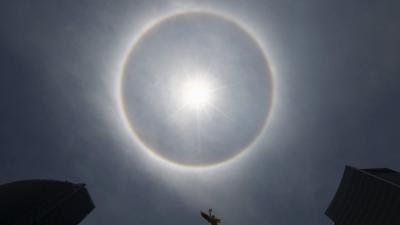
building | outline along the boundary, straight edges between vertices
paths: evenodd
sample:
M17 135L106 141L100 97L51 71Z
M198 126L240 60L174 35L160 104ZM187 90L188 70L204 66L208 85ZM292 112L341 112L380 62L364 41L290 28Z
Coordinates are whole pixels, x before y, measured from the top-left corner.
M91 199L87 190L83 184L74 184L67 182L48 180L26 180L5 184L0 186L0 225L75 225L81 222L95 207Z
M374 169L358 169L350 166L346 166L342 179L335 195L325 214L337 225L393 225L400 224L400 173L386 168Z

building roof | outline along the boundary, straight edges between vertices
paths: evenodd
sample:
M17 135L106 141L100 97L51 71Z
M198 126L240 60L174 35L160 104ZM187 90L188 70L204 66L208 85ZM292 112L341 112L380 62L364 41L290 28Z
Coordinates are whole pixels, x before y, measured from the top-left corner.
M49 180L26 180L5 184L0 186L0 224L15 225L29 225L33 224L44 225L50 224L71 225L76 225L94 209L94 205L84 185L82 184L75 184L68 182Z
M358 169L350 166L346 166L342 179L335 195L325 214L334 221L336 225L386 225L400 224L400 213L398 213L400 208L400 174L396 171L385 168L379 169Z

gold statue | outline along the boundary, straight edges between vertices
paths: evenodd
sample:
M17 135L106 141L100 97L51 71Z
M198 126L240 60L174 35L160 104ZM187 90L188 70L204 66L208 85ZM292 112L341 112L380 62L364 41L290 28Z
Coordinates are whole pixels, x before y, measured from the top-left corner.
M212 213L212 209L210 208L209 210L209 214L207 214L201 211L200 213L203 218L207 220L207 222L211 224L212 225L219 225L217 224L221 222L221 220L214 215Z

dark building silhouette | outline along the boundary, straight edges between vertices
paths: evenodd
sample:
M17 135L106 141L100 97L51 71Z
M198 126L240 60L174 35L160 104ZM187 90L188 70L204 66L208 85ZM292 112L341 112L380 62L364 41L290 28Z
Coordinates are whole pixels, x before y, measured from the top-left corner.
M66 182L47 180L29 180L25 181L21 181L5 184L0 186L0 225L75 225L81 222L95 207L84 184L74 184Z
M335 195L331 203L326 211L326 215L333 220L336 225L395 225L400 224L400 173L386 168L376 169L358 169L350 166L346 166L342 179Z

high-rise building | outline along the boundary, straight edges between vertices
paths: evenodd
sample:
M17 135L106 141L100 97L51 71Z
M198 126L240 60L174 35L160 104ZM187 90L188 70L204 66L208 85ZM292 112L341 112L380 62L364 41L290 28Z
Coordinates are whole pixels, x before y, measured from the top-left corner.
M390 169L385 168L373 169L358 169L350 166L346 166L342 179L335 195L331 203L326 211L326 215L337 225L395 225L400 224L400 173Z
M67 182L48 180L26 180L5 184L0 186L0 225L75 225L81 222L95 207L91 199L87 190L83 184L74 184Z

